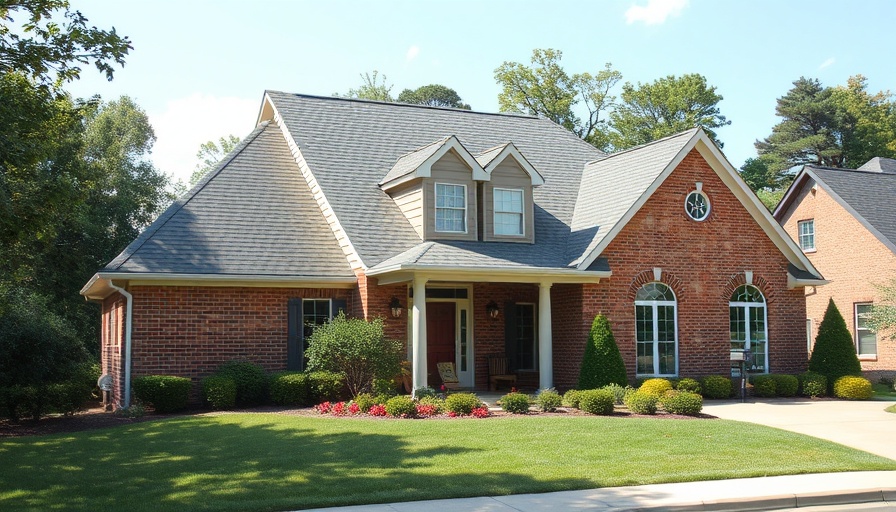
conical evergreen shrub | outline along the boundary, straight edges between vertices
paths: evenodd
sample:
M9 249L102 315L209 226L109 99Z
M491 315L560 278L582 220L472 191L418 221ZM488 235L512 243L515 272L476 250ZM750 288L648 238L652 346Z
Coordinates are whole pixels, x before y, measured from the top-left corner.
M592 324L580 371L578 388L583 390L600 388L610 384L616 384L623 386L627 384L627 373L620 352L614 338L608 319L602 315L597 315Z
M841 314L831 298L821 324L809 362L809 370L826 376L829 396L833 391L833 386L837 379L843 376L850 375L861 376L861 366L857 356L852 337Z

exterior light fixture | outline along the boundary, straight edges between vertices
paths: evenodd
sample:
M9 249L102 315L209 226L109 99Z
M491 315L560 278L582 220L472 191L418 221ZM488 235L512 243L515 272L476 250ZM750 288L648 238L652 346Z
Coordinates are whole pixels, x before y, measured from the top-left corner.
M389 306L391 310L391 313L394 318L399 318L402 313L403 307L397 297L392 297L391 302L390 300Z
M499 307L496 302L490 301L486 306L487 314L488 312L489 317L493 319L497 319L500 313Z

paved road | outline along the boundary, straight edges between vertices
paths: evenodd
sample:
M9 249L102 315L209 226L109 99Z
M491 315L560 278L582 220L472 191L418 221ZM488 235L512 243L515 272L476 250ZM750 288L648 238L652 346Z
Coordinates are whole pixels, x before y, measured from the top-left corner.
M705 401L703 412L721 418L756 423L825 439L896 460L896 414L883 410L895 402L792 399L773 399L767 400L750 398L745 404L738 401Z

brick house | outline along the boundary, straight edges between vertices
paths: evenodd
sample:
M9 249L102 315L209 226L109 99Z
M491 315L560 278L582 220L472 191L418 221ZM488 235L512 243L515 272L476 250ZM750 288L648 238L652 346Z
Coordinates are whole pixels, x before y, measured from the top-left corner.
M650 376L694 376L729 373L731 348L748 348L754 355L754 371L797 372L806 368L804 287L824 283L810 261L761 204L706 134L699 128L608 156L548 120L531 117L270 92L265 93L256 129L202 181L170 207L131 244L86 284L81 294L102 304L102 370L114 377L113 401L126 407L132 375L180 374L198 380L229 359L251 359L271 370L302 369L306 335L340 310L361 318L384 317L388 335L406 341L415 387L438 383L436 362L454 361L462 386L487 388L489 357L506 358L521 382L532 387L574 387L589 327L598 312L609 317L631 379Z
M854 340L863 371L871 379L896 376L896 341L886 334L879 335L869 328L865 316L880 297L875 285L883 284L896 277L896 159L875 158L856 170L828 168L808 165L803 167L775 210L774 216L801 247L812 263L831 282L822 289L806 288L806 303L809 344L813 343L829 300L833 298L844 317Z

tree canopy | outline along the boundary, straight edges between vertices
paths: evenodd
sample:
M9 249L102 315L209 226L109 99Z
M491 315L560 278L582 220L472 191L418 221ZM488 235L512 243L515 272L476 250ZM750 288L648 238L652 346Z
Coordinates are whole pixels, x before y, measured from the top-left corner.
M342 97L388 102L394 101L391 92L393 85L387 85L387 78L385 74L381 75L375 70L370 73L366 72L360 75L362 79L362 84L356 89L351 89ZM338 93L334 96L340 96Z
M190 187L199 182L202 178L216 167L218 163L238 145L241 139L231 134L224 137L220 137L217 142L211 140L201 144L196 156L199 161L196 166L190 178Z
M445 107L462 109L467 110L471 109L470 105L464 103L461 98L455 90L439 84L432 84L430 85L422 86L414 90L408 89L404 89L398 96L397 101L403 103L423 105L438 107Z

